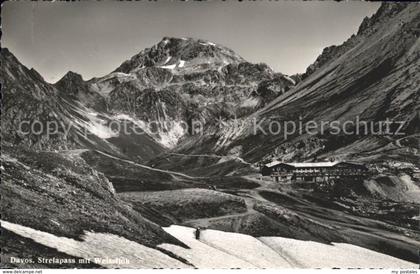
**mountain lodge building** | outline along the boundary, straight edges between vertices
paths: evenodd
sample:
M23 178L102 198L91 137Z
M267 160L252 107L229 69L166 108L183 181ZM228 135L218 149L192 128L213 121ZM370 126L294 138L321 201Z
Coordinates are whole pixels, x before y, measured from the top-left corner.
M332 179L348 178L361 179L366 178L368 171L367 167L361 164L346 162L323 162L301 163L288 163L277 161L273 161L273 162L266 164L261 167L260 171L263 176L271 176L276 182L293 180L298 181L310 181L319 182L328 181Z

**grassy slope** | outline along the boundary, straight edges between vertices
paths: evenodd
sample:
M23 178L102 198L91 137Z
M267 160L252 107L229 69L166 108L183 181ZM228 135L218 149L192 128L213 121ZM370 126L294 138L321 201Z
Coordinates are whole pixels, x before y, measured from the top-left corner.
M181 222L185 220L219 216L230 214L245 212L246 210L246 206L244 200L236 196L223 193L211 190L201 189L186 189L182 190L178 190L153 192L130 192L120 194L120 197L124 200L134 204L134 209L136 209L136 205L141 205L139 206L150 208L171 219L175 222Z
M147 246L153 247L163 242L180 243L164 231L157 225L144 218L128 204L119 199L116 195L112 186L105 176L89 167L82 158L72 154L62 154L51 152L34 152L19 150L8 147L2 147L2 183L0 187L2 194L1 204L2 220L24 225L57 235L78 239L83 235L84 231L90 231L112 233Z

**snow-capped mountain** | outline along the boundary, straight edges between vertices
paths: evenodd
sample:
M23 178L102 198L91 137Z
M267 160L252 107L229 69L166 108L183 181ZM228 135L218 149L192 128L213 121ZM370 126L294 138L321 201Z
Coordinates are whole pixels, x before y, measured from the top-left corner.
M185 125L191 124L192 120L200 121L206 126L217 119L227 119L248 114L259 108L295 84L294 80L279 73L275 73L266 64L254 64L247 62L232 50L220 45L199 39L185 38L170 38L166 37L155 45L142 51L121 65L113 72L103 77L89 80L83 85L88 85L90 91L103 95L107 101L108 110L116 115L136 120L138 124L153 123L154 128L146 127L144 131L154 132L151 136L162 145L169 148L175 147L178 142L189 133ZM267 91L267 82L272 80L280 87Z
M203 125L211 127L216 119L228 119L249 114L294 85L294 81L286 76L273 72L266 64L250 64L230 49L204 40L187 38L165 38L153 47L143 50L106 76L85 81L76 72L69 72L56 83L52 85L46 82L35 70L26 68L6 49L2 51L2 60L5 66L1 73L6 92L21 92L32 98L15 97L25 101L17 107L13 101L6 101L6 115L11 115L16 119L15 127L8 126L5 131L9 130L15 136L10 138L20 138L30 146L55 148L70 147L98 147L108 152L120 155L128 154L145 159L149 159L150 152L161 152L166 148L174 148L179 141L190 133L187 128L194 120L201 121ZM49 117L63 125L61 131L65 132L70 123L74 125L69 130L68 136L58 135L51 141L39 136L24 137L16 135L18 122L24 119L10 113L21 112L27 116L32 111L28 108L45 106L43 114L40 110L34 112L34 117L29 117L32 121ZM130 135L113 132L107 126L113 122L128 124L145 133L142 137L121 141ZM267 90L267 83L272 80L281 87ZM89 132L88 139L82 132ZM40 103L32 103L33 99ZM149 146L143 146L144 141ZM138 148L133 150L133 145Z
M328 47L304 73L290 76L275 72L266 65L247 62L230 49L204 40L187 38L166 38L122 63L116 70L104 76L86 81L75 72L69 72L55 84L48 83L33 69L27 69L7 48L0 51L0 80L2 87L1 219L2 231L0 243L7 267L17 266L8 258L41 256L74 259L107 256L126 256L132 260L126 267L148 268L215 267L411 267L418 262L419 233L418 229L420 181L413 175L419 167L419 148L420 11L418 4L384 3L375 15L364 20L358 32L341 45ZM328 159L333 156L375 163L378 174L362 181L334 181L328 186L314 182L277 183L257 173L257 162L275 157L288 160ZM404 122L404 136L356 136L295 134L286 139L281 135L253 134L253 119L266 131L271 120L298 121L300 116L305 121L351 120L356 117L373 122L389 119ZM23 268L66 267L120 267L106 263L55 265L34 262L18 266ZM203 122L204 135L196 135L182 127L196 120ZM38 128L52 123L59 126L57 133L48 134ZM194 227L205 227L200 239L194 238ZM112 130L125 125L128 131ZM339 258L328 258L331 253L340 254Z
M327 47L303 75L288 76L275 72L265 64L254 64L247 62L232 50L205 40L186 38L164 38L154 46L143 50L119 66L116 70L105 76L85 81L76 73L70 72L54 85L47 84L36 71L27 69L7 50L2 51L3 64L2 77L7 92L19 92L41 104L6 101L6 116L18 117L29 108L46 105L33 113L44 117L55 116L64 121L73 121L96 133L97 138L108 141L117 135L105 131L101 126L113 120L132 123L146 133L146 137L161 147L183 151L233 153L243 156L264 144L258 152L249 154L253 161L266 157L274 151L288 151L288 157L304 158L318 156L329 157L329 153L341 147L331 147L332 136L293 136L286 141L279 136L251 136L249 117L265 120L263 127L272 119L295 120L302 116L304 120L341 120L358 118L373 122L387 118L404 122L404 128L410 135L418 132L417 122L419 118L417 85L418 71L418 13L415 5L394 5L384 4L372 18L366 18L361 25L358 32L341 45ZM341 146L351 146L354 141L381 146L386 140L366 136L355 140L347 138ZM191 136L192 130L185 127L194 121L200 121L204 128L205 136ZM31 144L42 144L35 136L24 140ZM304 147L307 154L301 155L297 146ZM232 121L241 122L238 128L232 127ZM13 127L8 126L5 131L16 132ZM21 138L13 132L15 140ZM12 118L5 123L14 123ZM60 141L66 146L68 141ZM197 148L196 143L204 144Z
M150 48L145 49L125 62L114 71L116 72L131 73L147 67L159 67L171 70L175 73L181 73L185 74L188 71L194 72L212 70L217 70L222 68L228 64L238 64L246 61L232 50L223 46L207 41L199 39L187 38L178 38L164 37L160 42Z

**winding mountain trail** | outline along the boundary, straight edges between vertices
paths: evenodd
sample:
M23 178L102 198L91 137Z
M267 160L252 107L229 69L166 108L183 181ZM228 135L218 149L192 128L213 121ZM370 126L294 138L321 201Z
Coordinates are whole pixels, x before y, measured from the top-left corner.
M217 158L221 158L225 156L221 156L214 154L189 154L173 153L166 153L169 155L181 156L190 157L202 157Z
M242 163L245 164L252 166L253 164L246 161L242 158L238 156L224 155L206 154L190 154L172 153L168 153L168 155L172 155L186 157L201 157L216 158L221 160L222 161L233 160L237 160Z
M281 194L281 192L277 189L278 185L275 184L271 181L265 180L257 180L252 177L248 176L244 176L245 179L251 180L259 183L261 185L254 189L244 189L237 195L245 201L246 208L246 212L232 214L228 214L220 216L192 219L182 224L195 226L208 227L212 221L219 221L223 220L236 219L235 226L238 229L234 229L234 231L239 231L242 221L241 217L245 217L252 214L256 214L260 213L253 208L258 201L266 203L272 203L260 195L260 191L269 191ZM228 191L228 189L219 188L217 191L223 192Z

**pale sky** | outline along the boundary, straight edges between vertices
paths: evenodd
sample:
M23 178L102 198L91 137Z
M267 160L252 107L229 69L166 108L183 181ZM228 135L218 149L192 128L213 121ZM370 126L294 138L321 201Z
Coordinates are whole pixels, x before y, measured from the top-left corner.
M159 42L164 36L201 38L229 47L251 63L265 62L277 72L292 74L305 71L307 66L312 63L326 46L341 44L356 31L364 17L372 15L378 8L380 3L352 1L339 3L331 1L314 2L278 1L228 1L188 2L158 0L160 1L120 2L101 1L79 2L3 2L2 15L2 47L7 47L25 66L35 68L48 82L56 82L69 70L80 73L85 80L104 75L114 70L123 62L143 49Z

